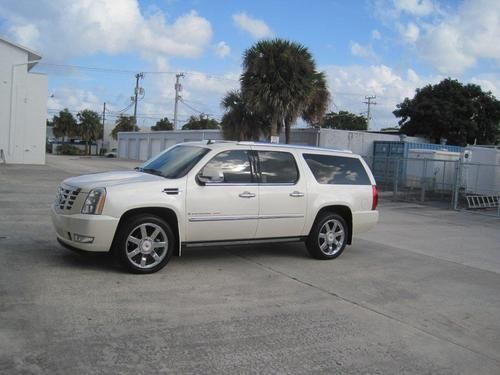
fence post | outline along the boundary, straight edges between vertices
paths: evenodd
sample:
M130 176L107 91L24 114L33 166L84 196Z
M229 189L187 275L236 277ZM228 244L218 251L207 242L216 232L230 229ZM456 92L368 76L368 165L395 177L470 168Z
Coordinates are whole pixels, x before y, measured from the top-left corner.
M455 182L453 192L453 196L452 207L454 210L458 210L458 205L459 191L461 182L462 164L461 160L460 159L456 161L455 174Z
M397 198L398 188L399 176L399 172L400 158L397 158L395 161L394 165L395 165L394 177L393 184L393 200L395 201Z
M423 203L425 202L425 192L427 177L427 159L423 159L423 164L424 162L423 169L423 176L421 179L421 191L420 202Z

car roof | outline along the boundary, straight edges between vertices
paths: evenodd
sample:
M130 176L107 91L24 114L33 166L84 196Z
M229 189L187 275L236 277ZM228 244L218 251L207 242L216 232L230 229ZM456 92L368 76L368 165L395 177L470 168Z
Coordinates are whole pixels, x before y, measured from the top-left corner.
M305 145L276 144L272 143L262 142L236 141L214 140L205 140L207 141L202 141L186 142L181 144L189 144L202 146L207 147L214 149L221 148L225 148L229 145L246 146L260 146L273 148L280 149L289 149L309 151L324 152L333 152L342 153L353 154L352 151L346 149L332 148L323 148Z

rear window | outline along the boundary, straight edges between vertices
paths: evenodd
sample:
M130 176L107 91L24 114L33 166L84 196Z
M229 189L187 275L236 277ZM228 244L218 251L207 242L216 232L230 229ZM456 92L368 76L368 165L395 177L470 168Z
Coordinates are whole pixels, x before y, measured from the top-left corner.
M305 160L318 183L323 184L350 185L371 185L370 180L362 164L359 159L346 157L328 155L312 154L302 154Z

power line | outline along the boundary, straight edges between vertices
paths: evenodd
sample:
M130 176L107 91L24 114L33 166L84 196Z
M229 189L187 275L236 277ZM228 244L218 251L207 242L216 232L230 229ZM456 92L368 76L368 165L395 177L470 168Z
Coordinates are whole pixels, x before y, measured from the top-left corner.
M199 110L186 103L185 100L181 99L181 103L191 110L200 114L203 114L208 115L207 113Z
M111 72L115 73L132 74L136 74L137 71L104 67L86 66L81 65L61 64L42 62L38 62L37 66L51 66L63 68L67 68L83 70L94 71ZM143 71L144 74L176 74L179 72L169 71Z

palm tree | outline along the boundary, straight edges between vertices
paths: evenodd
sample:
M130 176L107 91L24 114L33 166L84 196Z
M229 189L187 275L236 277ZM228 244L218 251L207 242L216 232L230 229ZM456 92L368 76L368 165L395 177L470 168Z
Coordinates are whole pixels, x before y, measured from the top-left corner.
M327 86L326 77L323 72L316 72L314 79L313 90L309 98L309 100L301 115L304 121L305 121L312 126L320 125L328 108L330 101L330 93Z
M284 122L288 129L301 113L307 102L313 89L314 79L316 73L314 61L307 48L297 43L281 39L259 41L244 52L244 59L243 63L244 71L241 76L242 95L250 110L254 112L268 114L270 118L270 136L276 136Z
M267 133L266 125L268 123L262 118L264 117L251 112L248 108L242 97L241 92L237 90L233 90L228 92L221 101L221 105L225 112L222 118L221 123L222 128L225 139L238 140L238 141L247 140L258 141L261 133Z
M139 131L139 127L136 124L136 122L133 116L128 116L121 114L120 115L116 120L115 122L115 126L112 130L111 134L113 139L117 139L119 131L120 132L130 132Z
M60 111L58 115L54 115L52 123L53 125L53 133L56 138L62 137L64 142L66 139L66 137L71 137L76 135L76 129L77 123L74 117L70 111L66 107L64 110Z
M77 127L80 138L85 141L85 154L91 155L91 146L92 142L96 141L102 138L103 132L103 128L101 123L99 114L97 112L87 109L85 109L77 114L77 116L79 123Z

